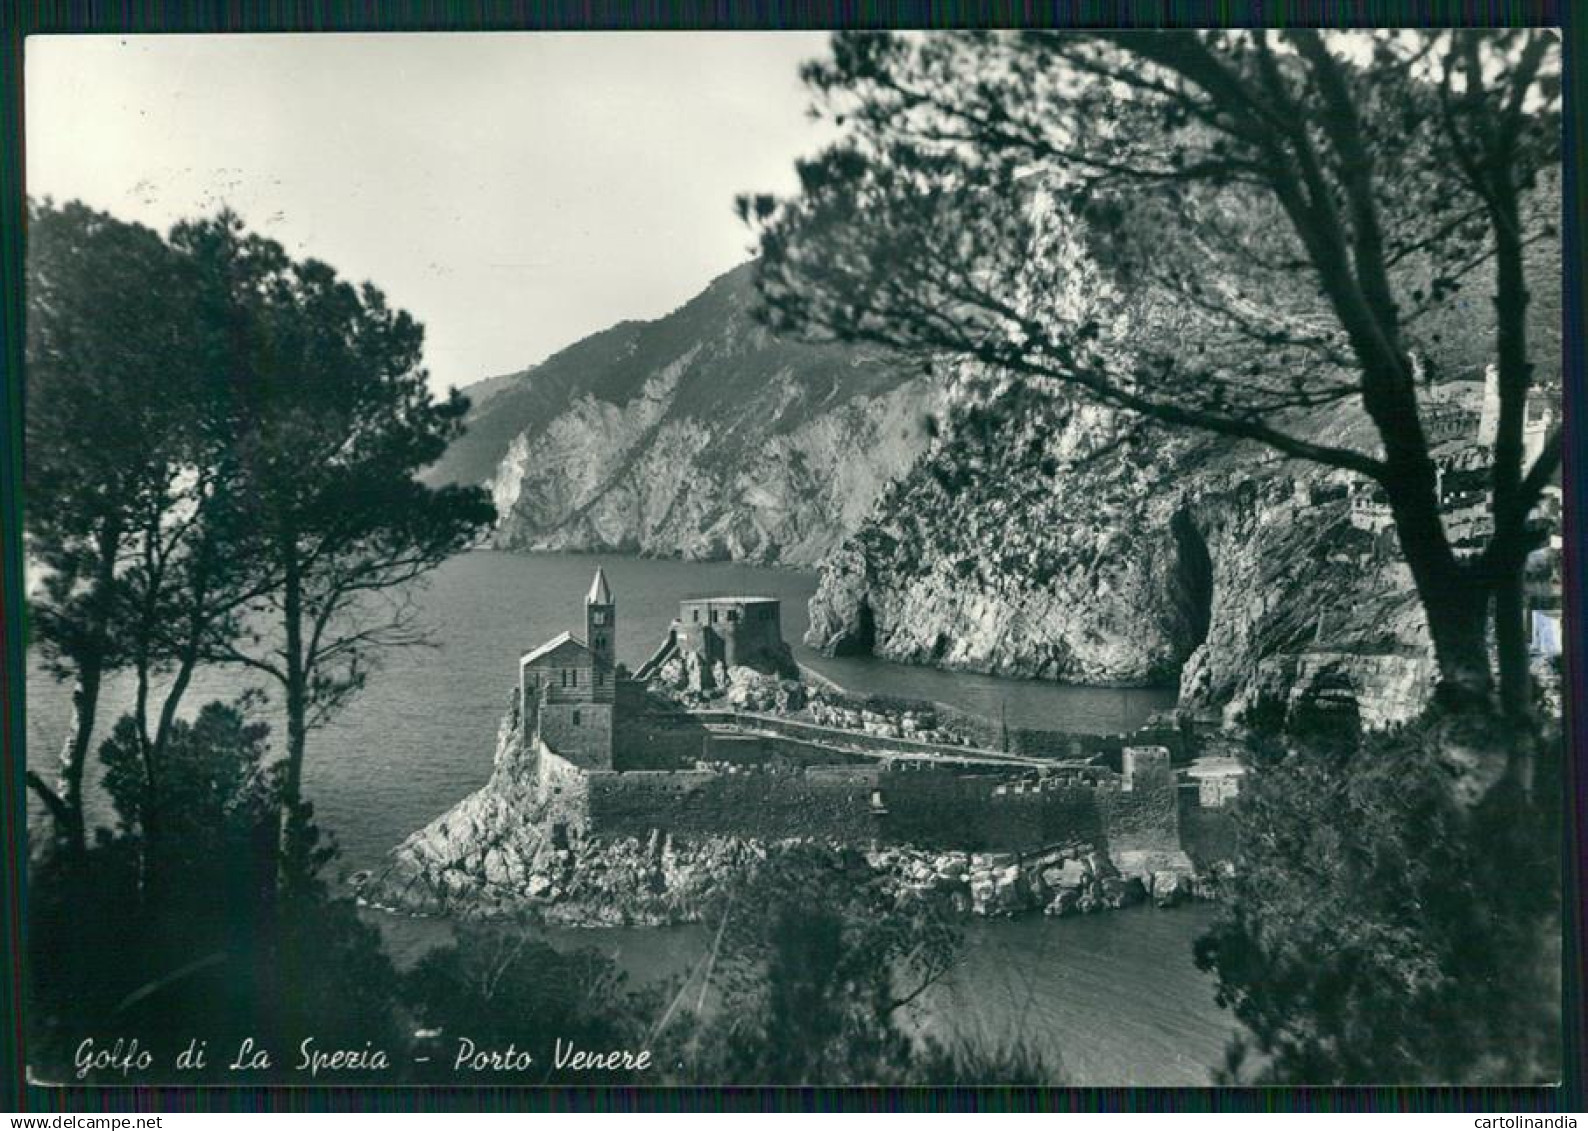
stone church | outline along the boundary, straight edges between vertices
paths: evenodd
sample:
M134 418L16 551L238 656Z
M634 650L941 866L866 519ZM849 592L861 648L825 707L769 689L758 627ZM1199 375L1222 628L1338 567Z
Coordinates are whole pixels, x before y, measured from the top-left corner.
M603 571L598 567L585 601L586 636L583 640L566 631L520 657L520 688L523 732L526 738L537 735L546 745L573 764L587 769L606 770L613 769L613 741L619 674L614 658L616 634L616 605Z

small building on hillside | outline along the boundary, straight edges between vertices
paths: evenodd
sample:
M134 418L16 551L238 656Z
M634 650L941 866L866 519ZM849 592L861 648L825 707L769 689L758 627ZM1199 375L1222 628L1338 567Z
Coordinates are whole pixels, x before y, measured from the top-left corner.
M1422 424L1430 446L1472 442L1476 435L1480 422L1479 415L1459 403L1448 401L1433 401L1424 406Z
M1374 483L1363 482L1356 485L1351 495L1350 522L1352 526L1370 533L1375 533L1392 527L1394 521L1388 498L1382 487Z

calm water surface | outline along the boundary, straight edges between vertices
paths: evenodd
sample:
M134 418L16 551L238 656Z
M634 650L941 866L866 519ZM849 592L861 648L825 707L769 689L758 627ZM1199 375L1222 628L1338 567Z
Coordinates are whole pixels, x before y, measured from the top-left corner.
M436 572L421 600L436 646L393 652L343 718L311 736L304 782L321 824L339 839L345 871L375 866L392 846L485 782L490 773L496 727L508 702L517 655L565 629L582 633L582 599L597 564L605 568L618 606L618 655L632 670L659 644L681 598L709 592L749 592L782 598L783 631L800 660L854 690L937 699L1023 725L1102 733L1128 729L1174 701L1173 692L1078 688L937 671L870 660L821 658L802 644L814 574L742 566L579 555L519 555L479 552L453 559ZM1190 944L1210 914L1204 907L1161 913L1146 910L1059 921L1037 919L972 925L964 962L921 1008L915 1023L932 1032L945 1025L999 1036L1025 1031L1061 1049L1070 1076L1083 1083L1203 1083L1232 1029L1230 1019L1213 1005L1211 983L1191 965ZM557 945L594 945L611 952L636 981L686 972L699 957L700 932L687 929L551 932ZM32 765L49 766L69 722L69 693L34 665L28 687L28 740ZM398 961L408 962L451 935L445 923L384 919L383 929ZM187 700L192 709L211 698L232 698L250 683L239 671L210 671L197 678ZM101 728L131 704L131 680L110 681L101 708ZM100 824L112 820L102 797L94 798Z
M1211 1067L1222 1062L1225 1044L1237 1029L1230 1017L1215 1005L1212 982L1193 967L1190 942L1211 923L1217 911L1206 904L1161 911L1143 907L1079 918L972 921L966 925L963 954L949 975L907 1010L906 1027L950 1043L965 1041L986 1049L1024 1043L1061 1068L1065 1081L1088 1086L1198 1086L1208 1084ZM559 950L594 949L610 957L635 985L671 978L684 981L684 1001L694 1004L715 931L709 924L666 928L542 929L543 938ZM446 922L381 918L389 949L400 962L413 962L423 951L451 940L451 929ZM704 1007L709 1015L714 999L708 988Z

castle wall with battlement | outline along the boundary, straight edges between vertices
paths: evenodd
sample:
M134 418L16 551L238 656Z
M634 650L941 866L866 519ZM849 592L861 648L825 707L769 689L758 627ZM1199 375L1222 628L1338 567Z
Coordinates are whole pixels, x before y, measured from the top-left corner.
M602 773L589 775L590 832L604 838L645 837L654 829L682 838L729 835L772 840L807 837L868 845L878 834L871 798L876 770L861 768L850 772L823 767L806 771L721 773L709 771Z
M756 756L791 740L761 737L736 765L733 738L714 738L712 748L725 756L712 768L676 770L585 771L553 752L541 751L541 788L553 820L601 839L646 838L655 830L681 839L730 836L770 840L807 837L860 845L905 844L928 849L1018 852L1083 840L1117 852L1172 854L1180 850L1179 789L1168 767L1168 752L1157 748L1145 770L1138 764L1132 777L1090 767L1044 779L1013 780L1000 773L961 772L931 765L847 764L803 764L784 756L770 763Z

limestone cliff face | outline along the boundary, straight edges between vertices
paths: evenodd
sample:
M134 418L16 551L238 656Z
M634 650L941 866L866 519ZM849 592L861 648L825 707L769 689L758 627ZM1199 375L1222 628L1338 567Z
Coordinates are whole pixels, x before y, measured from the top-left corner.
M515 378L492 378L471 414L469 432L432 473L432 478L489 483L501 518L494 544L503 549L622 551L653 555L814 565L863 519L882 486L905 472L928 444L926 421L942 397L927 378L869 351L782 341L769 335L750 318L750 265L717 279L704 293L667 317L649 324L624 324L584 341Z
M901 661L1082 684L1179 684L1182 706L1238 712L1261 692L1285 698L1334 686L1356 698L1369 721L1388 721L1416 710L1431 675L1420 612L1398 556L1350 524L1344 485L1313 466L1277 459L1264 449L1179 434L1133 433L1111 412L1070 406L995 381L957 389L945 433L911 474L883 495L864 525L827 560L813 605L808 643L833 653L866 652ZM1343 412L1307 426L1349 431L1362 425Z

